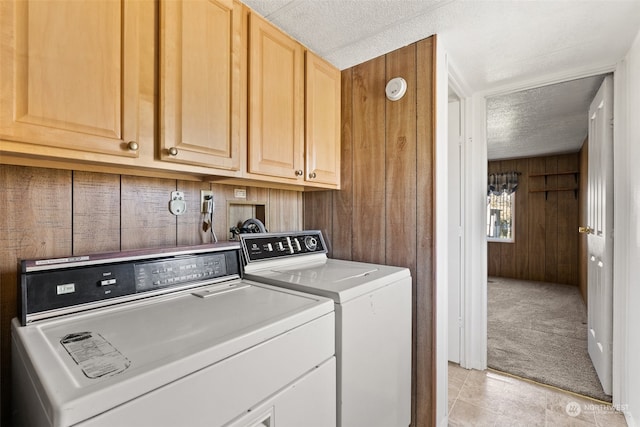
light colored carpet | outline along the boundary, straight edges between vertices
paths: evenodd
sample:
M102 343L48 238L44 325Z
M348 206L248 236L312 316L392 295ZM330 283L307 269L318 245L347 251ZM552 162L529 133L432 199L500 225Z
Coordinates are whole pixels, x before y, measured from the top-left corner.
M604 394L589 356L587 348L587 310L577 287L573 286L502 278L490 277L488 281L488 364L491 368L601 400L611 402L611 396Z

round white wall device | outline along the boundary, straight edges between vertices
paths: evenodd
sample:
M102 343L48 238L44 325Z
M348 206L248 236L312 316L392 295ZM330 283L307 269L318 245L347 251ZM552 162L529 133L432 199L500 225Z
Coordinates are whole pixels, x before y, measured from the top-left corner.
M385 89L386 97L392 101L396 101L402 98L406 92L407 84L405 80L401 77L397 77L390 80L387 84Z

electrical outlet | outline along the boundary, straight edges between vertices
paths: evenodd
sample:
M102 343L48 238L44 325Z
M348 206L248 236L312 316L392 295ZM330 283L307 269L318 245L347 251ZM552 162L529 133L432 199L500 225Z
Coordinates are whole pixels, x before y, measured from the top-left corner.
M201 190L201 204L200 202L201 209L201 213L211 213L213 204L213 191L207 190Z
M234 197L237 198L242 199L246 199L246 189L235 188L234 191Z

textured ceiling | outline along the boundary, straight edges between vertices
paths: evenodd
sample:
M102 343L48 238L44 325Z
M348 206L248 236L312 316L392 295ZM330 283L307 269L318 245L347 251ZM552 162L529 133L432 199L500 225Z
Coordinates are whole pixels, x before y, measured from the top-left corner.
M590 104L601 84L604 76L596 76L527 90L487 99L487 134L489 159L504 159L514 157L526 157L579 151L588 133L588 112Z
M435 34L448 53L450 65L470 92L491 91L558 74L613 65L623 57L640 29L640 0L403 0L241 0L246 4L340 69L345 69ZM563 134L570 138L569 123L577 122L576 112L584 107L584 99L592 94L592 88L571 83L561 98L563 102L542 101L535 97L550 96L562 86L555 86L514 96L513 101L528 106L528 114L515 121L509 119L513 114L507 104L490 114L489 121L506 123L500 130L501 156L518 157L525 155L520 150L527 146L533 154L551 153L566 148L560 141L549 139L550 129L564 126ZM505 135L521 135L528 129L531 133L527 139L506 141ZM587 114L585 109L583 127L574 129L571 135L581 135L583 141ZM494 152L493 143L498 140L489 139L489 151ZM536 123L533 118L545 118L545 122ZM531 102L522 99L527 95L534 97ZM509 144L515 144L513 152L508 151ZM544 114L551 111L555 114L549 118ZM545 111L535 111L536 104ZM507 124L518 126L509 130ZM491 117L493 113L505 117Z

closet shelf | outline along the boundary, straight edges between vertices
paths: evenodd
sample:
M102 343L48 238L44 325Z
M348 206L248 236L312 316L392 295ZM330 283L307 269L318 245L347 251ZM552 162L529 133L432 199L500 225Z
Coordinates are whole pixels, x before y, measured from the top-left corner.
M569 191L574 191L574 196L577 200L579 187L578 186L578 179L579 171L574 170L572 171L554 172L536 173L527 175L529 178L536 177L544 177L544 184L545 188L540 190L529 190L529 193L545 192L545 199L549 198L548 197L548 192ZM573 175L575 181L576 187L570 187L546 188L547 184L548 186L547 178L551 176L563 176L566 175Z
M578 175L580 171L565 171L563 172L554 172L540 173L530 174L527 176L532 177L536 177L545 176L545 177L549 176L568 175Z
M563 187L561 188L552 188L538 189L530 190L527 192L532 193L539 193L544 192L545 194L545 201L548 197L548 193L551 192L574 191L574 196L577 200L578 196L579 187Z
M576 191L579 189L576 187L568 187L566 188L551 188L545 189L529 190L530 193L545 192L550 192L569 191Z

